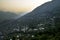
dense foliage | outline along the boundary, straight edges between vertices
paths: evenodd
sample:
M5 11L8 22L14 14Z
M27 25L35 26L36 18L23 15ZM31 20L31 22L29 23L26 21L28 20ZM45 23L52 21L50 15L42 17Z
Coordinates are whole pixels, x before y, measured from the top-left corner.
M29 31L28 32L25 28L25 31L15 31L6 35L4 38L4 40L11 40L9 39L15 40L19 40L17 39L22 40L60 40L60 21L59 23L60 20L60 19L60 18L58 18L54 19L55 25L50 24L49 23L45 25L42 25L41 23L42 28L38 25L37 28L38 26L37 30L38 29L37 31L34 27L30 27L31 30ZM43 29L43 26L48 26L48 28L44 27ZM55 19L59 19L59 20L57 20ZM29 25L32 26L34 25ZM38 28L40 27L41 29ZM50 26L52 25L52 27ZM54 27L53 28L53 26L54 26ZM35 30L34 31L34 29L35 29Z

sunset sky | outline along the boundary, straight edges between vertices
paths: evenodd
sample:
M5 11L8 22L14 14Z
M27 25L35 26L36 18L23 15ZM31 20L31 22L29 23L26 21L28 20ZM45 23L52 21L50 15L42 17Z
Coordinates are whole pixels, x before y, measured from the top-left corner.
M17 12L27 12L32 10L38 6L41 5L46 2L50 1L52 0L0 0L0 11L4 11Z

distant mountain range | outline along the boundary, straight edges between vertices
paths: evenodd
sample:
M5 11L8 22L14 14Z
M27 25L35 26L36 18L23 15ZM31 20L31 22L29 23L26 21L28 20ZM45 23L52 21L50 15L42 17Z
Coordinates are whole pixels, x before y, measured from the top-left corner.
M0 21L9 20L14 18L18 15L17 14L10 12L6 12L0 11Z

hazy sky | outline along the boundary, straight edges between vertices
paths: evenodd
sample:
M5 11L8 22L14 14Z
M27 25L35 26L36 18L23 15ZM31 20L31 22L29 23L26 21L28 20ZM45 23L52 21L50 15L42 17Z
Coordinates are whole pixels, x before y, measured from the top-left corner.
M5 11L18 12L25 12L33 10L34 8L46 2L50 1L52 0L0 0L0 11Z

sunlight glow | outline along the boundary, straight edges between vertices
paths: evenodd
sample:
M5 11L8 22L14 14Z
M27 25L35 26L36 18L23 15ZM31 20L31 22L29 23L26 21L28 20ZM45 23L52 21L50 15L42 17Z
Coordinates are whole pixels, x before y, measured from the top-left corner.
M30 11L37 7L37 6L41 5L46 2L50 1L52 0L1 0L0 3L0 10L6 11L19 12L25 12Z

